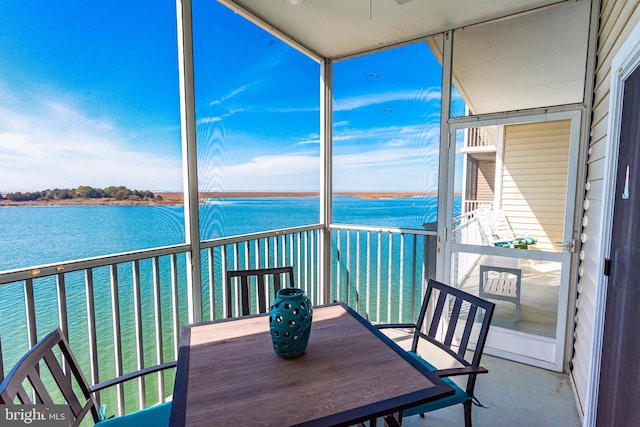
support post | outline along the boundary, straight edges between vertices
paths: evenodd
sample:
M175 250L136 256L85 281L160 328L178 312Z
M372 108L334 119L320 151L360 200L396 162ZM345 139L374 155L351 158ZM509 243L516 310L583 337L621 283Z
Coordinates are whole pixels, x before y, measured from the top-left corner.
M442 79L441 110L440 137L440 152L438 194L438 216L436 259L436 280L446 283L446 277L449 273L450 261L450 256L449 252L450 244L447 240L451 226L450 221L452 217L453 193L449 191L449 186L453 184L453 168L454 156L451 156L451 149L455 150L455 140L451 148L449 120L450 116L450 109L452 77L453 31L444 32L443 42Z
M320 193L320 222L323 226L320 241L320 264L318 282L321 287L319 304L329 303L331 299L331 231L330 226L332 222L332 62L326 59L321 63L320 72L320 142L321 148L320 156L321 160Z
M189 323L202 321L202 299L198 200L197 150L196 137L195 106L193 47L192 14L191 0L176 0L178 51L182 152L183 172L185 234L186 242L191 248L187 255L187 270L188 316Z

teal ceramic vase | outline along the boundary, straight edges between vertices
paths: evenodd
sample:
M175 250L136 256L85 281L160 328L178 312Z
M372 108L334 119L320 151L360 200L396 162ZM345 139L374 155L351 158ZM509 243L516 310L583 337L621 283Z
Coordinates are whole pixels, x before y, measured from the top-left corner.
M305 351L307 346L311 329L312 319L312 309L309 298L305 295L304 290L297 288L283 288L277 292L276 298L274 304L270 307L269 318L270 333L275 353L284 358L289 359L302 355Z

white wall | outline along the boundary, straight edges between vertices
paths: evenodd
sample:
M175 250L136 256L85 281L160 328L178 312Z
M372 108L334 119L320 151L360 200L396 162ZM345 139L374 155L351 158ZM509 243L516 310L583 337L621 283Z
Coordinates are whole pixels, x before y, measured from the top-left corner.
M505 131L502 180L502 208L516 236L526 235L536 237L537 241L535 249L551 251L559 251L563 250L556 243L564 240L564 229L571 122L570 120L523 124L505 126Z
M592 425L594 412L593 389L597 387L598 378L593 377L593 366L599 362L592 349L600 347L594 343L594 337L598 336L597 308L602 298L602 251L609 248L603 248L603 213L606 212L609 197L608 190L609 183L605 179L609 159L608 154L611 142L608 133L610 114L610 94L611 64L613 59L634 28L640 21L640 0L603 0L602 4L596 70L594 102L585 199L585 211L583 221L583 240L578 284L577 321L575 337L572 375L579 400L585 410L585 425Z

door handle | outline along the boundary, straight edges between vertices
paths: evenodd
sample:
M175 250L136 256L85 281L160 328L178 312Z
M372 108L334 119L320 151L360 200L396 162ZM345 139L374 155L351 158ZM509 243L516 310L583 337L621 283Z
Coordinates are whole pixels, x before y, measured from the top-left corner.
M572 240L561 242L556 242L556 244L564 248L565 253L573 253L575 250L575 239L570 239Z

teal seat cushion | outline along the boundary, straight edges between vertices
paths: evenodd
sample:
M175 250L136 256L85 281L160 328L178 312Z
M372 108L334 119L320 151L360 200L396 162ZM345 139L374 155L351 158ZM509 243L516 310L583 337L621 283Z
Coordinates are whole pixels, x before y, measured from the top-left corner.
M535 244L537 243L537 239L535 237L531 236L524 236L520 237L517 237L517 238L513 240L513 244L523 244L530 245Z
M466 402L469 398L466 392L462 389L453 381L449 378L445 377L441 379L447 384L453 388L454 394L450 396L427 403L426 404L410 408L403 411L403 417L415 415L433 411L439 409ZM414 352L408 352L410 355L431 371L436 371L437 369Z
M171 402L167 402L162 404L157 405L135 412L101 421L94 426L101 427L168 427L169 423L171 408Z
M497 240L493 242L493 245L496 247L510 247L511 243L511 240Z

